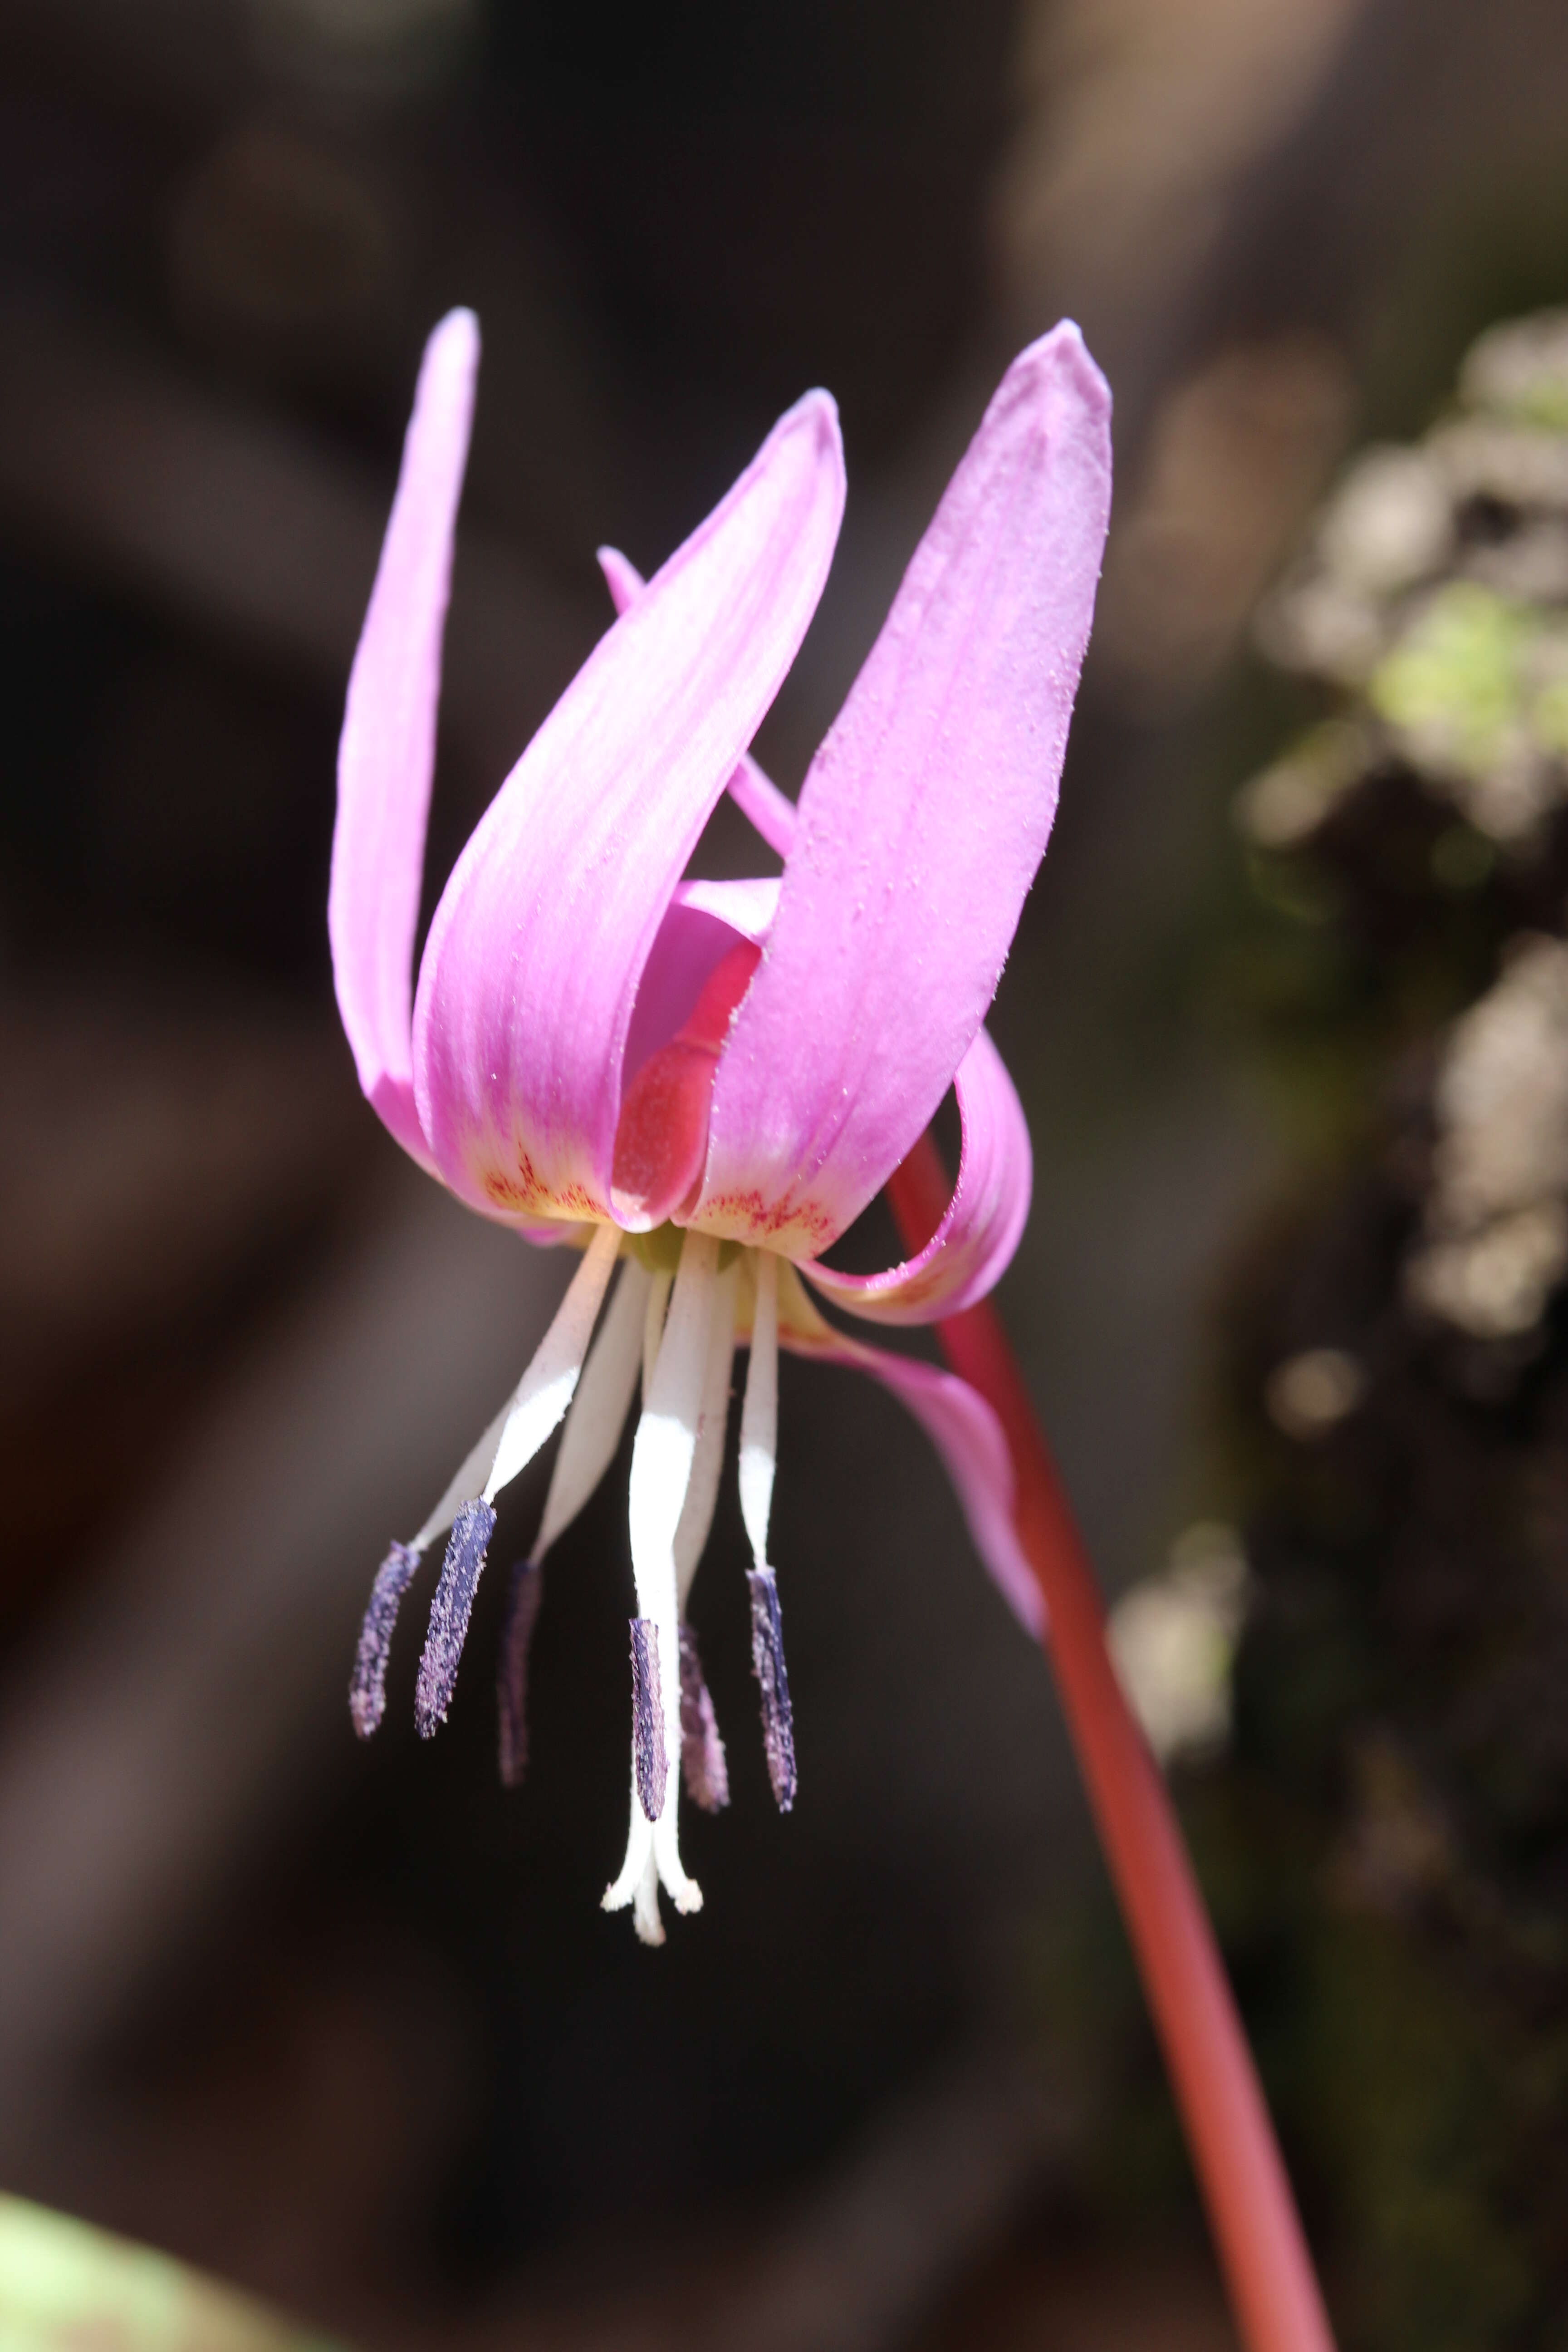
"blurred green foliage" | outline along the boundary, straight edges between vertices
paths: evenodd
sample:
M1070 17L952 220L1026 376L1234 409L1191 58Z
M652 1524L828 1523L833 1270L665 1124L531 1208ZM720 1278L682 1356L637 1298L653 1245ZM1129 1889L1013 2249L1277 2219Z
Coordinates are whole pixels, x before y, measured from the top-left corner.
M326 2339L298 2329L248 2299L198 2274L168 2257L13 2197L0 2197L0 2347L6 2352L331 2352Z

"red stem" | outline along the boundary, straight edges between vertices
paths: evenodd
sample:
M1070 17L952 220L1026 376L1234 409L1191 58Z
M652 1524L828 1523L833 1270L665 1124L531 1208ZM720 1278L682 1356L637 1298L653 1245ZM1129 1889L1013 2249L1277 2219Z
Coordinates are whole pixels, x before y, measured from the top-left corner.
M1048 1612L1047 1642L1070 1731L1160 2039L1244 2344L1250 2352L1333 2352L1332 2338L1289 2182L1219 1953L1163 1780L1128 1707L1110 1657L1096 1581L1000 1320L987 1301L938 1325L940 1341L951 1366L993 1405L1006 1434L1016 1478L1016 1523ZM923 1139L888 1185L889 1201L908 1250L922 1248L944 1213L952 1188L930 1136Z

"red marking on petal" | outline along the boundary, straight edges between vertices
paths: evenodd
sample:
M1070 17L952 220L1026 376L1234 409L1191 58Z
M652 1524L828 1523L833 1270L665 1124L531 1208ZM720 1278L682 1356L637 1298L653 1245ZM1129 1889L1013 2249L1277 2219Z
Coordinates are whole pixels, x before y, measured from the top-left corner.
M638 1074L623 1104L616 1138L612 1178L612 1200L618 1220L653 1226L663 1223L700 1178L706 1152L709 1111L718 1056L713 1052L676 1040L651 1057Z
M692 1012L679 1034L679 1042L705 1047L716 1056L723 1045L731 1022L761 959L762 948L747 940L740 940L720 959L704 983Z
M710 973L688 1020L677 1035L644 1063L624 1097L616 1137L612 1175L612 1201L618 1221L645 1229L659 1224L687 1202L700 1181L706 1157L710 1108L720 1053L735 1013L761 958L761 949L743 940L727 952Z

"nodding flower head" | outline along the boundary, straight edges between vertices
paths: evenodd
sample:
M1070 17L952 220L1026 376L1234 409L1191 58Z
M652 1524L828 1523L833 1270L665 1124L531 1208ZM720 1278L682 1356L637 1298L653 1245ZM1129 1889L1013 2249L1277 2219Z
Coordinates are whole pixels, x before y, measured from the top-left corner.
M1029 1204L1030 1144L1017 1097L983 1023L1049 830L1102 551L1110 496L1109 394L1074 326L1058 325L1009 368L908 570L879 636L793 804L757 770L747 749L805 635L826 577L843 507L844 472L835 404L815 391L784 415L721 504L646 584L614 550L600 554L617 617L522 754L456 863L412 979L449 569L478 362L477 322L459 310L436 329L424 360L396 497L347 696L328 914L339 1006L365 1095L399 1143L465 1202L534 1244L575 1243L583 1260L520 1383L413 1538L394 1545L374 1580L350 1689L355 1728L375 1729L398 1604L427 1546L447 1538L416 1687L417 1727L428 1737L446 1717L500 1491L566 1420L538 1535L511 1581L500 1672L501 1771L515 1781L526 1761L526 1661L545 1554L605 1473L640 1382L642 1401L630 1475L632 1753L628 1852L604 1900L660 1941L659 1885L683 1911L701 1904L678 1852L679 1785L708 1809L728 1801L727 1763L686 1607L715 1507L734 1349L748 1348L739 1467L765 1755L778 1804L793 1804L797 1777L778 1586L766 1549L776 1450L778 1347L867 1370L902 1397L945 1458L978 1548L1020 1616L1037 1631L1040 1606L1013 1530L1011 1464L992 1410L955 1376L855 1339L821 1316L812 1294L871 1322L913 1325L957 1313L994 1285L1014 1253ZM881 1275L849 1276L822 1260L921 1136L951 1084L964 1126L958 1182L928 1246ZM781 877L723 884L683 878L701 829L726 789L784 864Z

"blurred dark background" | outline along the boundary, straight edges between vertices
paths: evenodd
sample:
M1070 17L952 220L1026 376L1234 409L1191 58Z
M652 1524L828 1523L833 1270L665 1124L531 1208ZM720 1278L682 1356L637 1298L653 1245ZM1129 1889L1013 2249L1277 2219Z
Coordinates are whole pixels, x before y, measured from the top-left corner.
M1268 1549L1241 1522L1268 1483L1244 1435L1276 1361L1345 1336L1268 1302L1364 1146L1384 1070L1367 1042L1266 1075L1281 1031L1255 1017L1302 899L1231 824L1237 788L1348 680L1252 651L1252 616L1349 451L1424 430L1489 322L1568 298L1568 22L1544 0L913 0L580 10L538 0L5 0L0 8L0 632L2 677L0 1425L7 1538L0 1578L0 2174L7 2186L157 2242L367 2344L1220 2347L1227 2326L1119 1944L1048 1677L985 1583L933 1459L882 1395L786 1364L775 1547L788 1616L803 1790L779 1820L754 1747L739 1512L725 1494L695 1610L735 1780L731 1811L689 1832L708 1908L650 1956L596 1902L619 1857L626 1766L624 1464L553 1559L534 1658L534 1762L520 1796L496 1787L489 1675L498 1591L484 1594L453 1723L429 1748L412 1735L410 1640L378 1742L351 1738L345 1678L367 1580L520 1371L563 1276L420 1179L362 1106L332 1007L323 922L336 727L424 334L454 301L479 310L486 345L448 644L430 898L479 809L608 618L592 553L607 538L650 569L707 509L784 404L823 382L842 404L852 491L834 580L759 750L794 791L1005 360L1065 311L1078 317L1118 397L1118 509L1059 821L994 1015L1036 1137L1036 1211L1001 1297L1110 1591ZM1237 1759L1194 1780L1189 1802L1223 1919L1276 1953L1322 1881L1303 1832L1283 1910L1268 1891L1292 1771L1247 1730L1290 1683L1254 1642L1238 1683ZM1352 2342L1538 2342L1542 2298L1507 2288L1448 2336L1367 2295L1337 2214L1333 2136L1312 2128L1278 1969L1258 1976L1291 2149ZM1400 1016L1429 1039L1489 982L1519 922L1562 928L1559 868L1476 929L1416 929L1449 973ZM542 1481L514 1489L497 1546L527 1547ZM1390 2158L1394 2203L1424 2180L1420 2138ZM702 854L733 869L743 830L721 811ZM1373 974L1399 971L1410 928L1373 936ZM1365 1694L1324 1699L1330 1747Z

